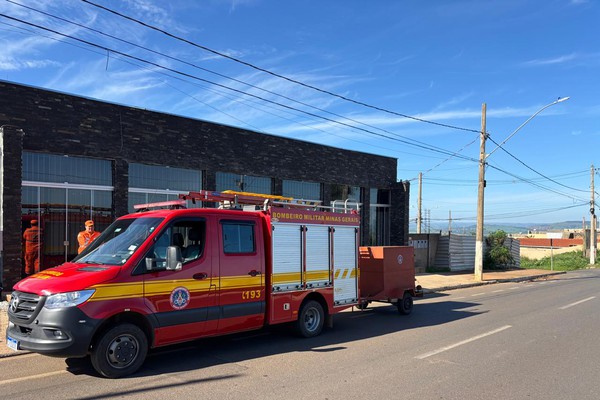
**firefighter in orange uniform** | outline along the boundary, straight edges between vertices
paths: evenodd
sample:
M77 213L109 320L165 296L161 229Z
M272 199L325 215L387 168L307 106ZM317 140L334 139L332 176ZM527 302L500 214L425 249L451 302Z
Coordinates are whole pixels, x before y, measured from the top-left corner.
M78 254L82 252L88 245L100 235L100 233L94 230L94 223L91 219L85 222L85 230L80 232L77 237L79 245L78 250Z
M25 271L26 275L29 275L40 272L40 264L39 260L42 241L42 236L41 231L38 226L38 222L35 218L30 221L31 227L26 229L23 234L23 239L25 243Z

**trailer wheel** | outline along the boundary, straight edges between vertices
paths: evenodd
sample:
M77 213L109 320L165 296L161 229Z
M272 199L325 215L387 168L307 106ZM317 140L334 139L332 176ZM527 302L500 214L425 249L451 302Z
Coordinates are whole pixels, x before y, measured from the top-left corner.
M324 323L325 317L323 308L321 304L314 300L310 300L303 305L299 314L298 320L296 322L296 330L299 335L306 338L314 337L321 333Z
M400 314L404 315L408 315L412 312L413 306L413 299L412 295L408 292L405 292L402 299L397 303L398 310Z
M91 361L94 368L101 375L108 378L119 378L134 373L140 368L144 361L148 350L148 343L147 338L143 331L137 326L129 323L125 323L116 326L104 332L95 345L91 353Z

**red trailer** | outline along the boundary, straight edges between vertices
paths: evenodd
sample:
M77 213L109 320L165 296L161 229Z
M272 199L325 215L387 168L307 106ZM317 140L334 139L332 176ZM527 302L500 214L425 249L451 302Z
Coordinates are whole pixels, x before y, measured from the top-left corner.
M364 310L370 302L375 301L396 304L399 312L404 315L410 314L413 307L413 297L419 297L423 295L422 288L415 285L414 248L410 246L370 246L359 248L359 263L360 277L359 281L360 293L360 300L357 307Z

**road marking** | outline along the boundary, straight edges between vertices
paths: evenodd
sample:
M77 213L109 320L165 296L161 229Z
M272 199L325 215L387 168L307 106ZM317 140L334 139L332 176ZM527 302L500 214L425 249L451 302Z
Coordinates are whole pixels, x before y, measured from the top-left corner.
M477 340L503 331L512 327L511 325L506 325L497 329L478 335L473 337L457 343L447 346L441 348L424 354L414 358L420 359L424 359L438 354L457 347Z
M512 287L507 290L512 290L519 289L519 287Z
M502 292L505 290L503 289L499 289L501 290L496 290L491 293L497 293Z
M486 294L482 292L483 293L480 293L472 294L471 297L480 296Z
M590 300L595 299L595 296L593 296L588 298L569 304L564 306L559 308L559 309L564 310L579 304L586 302Z
M29 380L33 379L44 378L51 376L62 374L68 372L65 370L61 370L59 371L55 371L42 374L34 375L30 375L22 377L12 379L8 380L4 380L0 382L0 386Z

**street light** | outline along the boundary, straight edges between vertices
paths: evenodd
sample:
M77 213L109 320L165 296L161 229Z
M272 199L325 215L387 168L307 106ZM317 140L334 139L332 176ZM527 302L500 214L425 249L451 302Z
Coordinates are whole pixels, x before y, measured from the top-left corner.
M487 138L486 127L486 104L482 104L482 115L481 128L480 147L479 170L478 195L477 214L476 243L476 249L474 271L475 281L483 281L483 248L484 214L484 200L485 178L485 166L487 158L490 156L511 138L522 128L535 117L547 108L559 103L563 102L569 99L570 97L559 98L553 102L542 107L516 129L489 154L485 154L485 142Z

